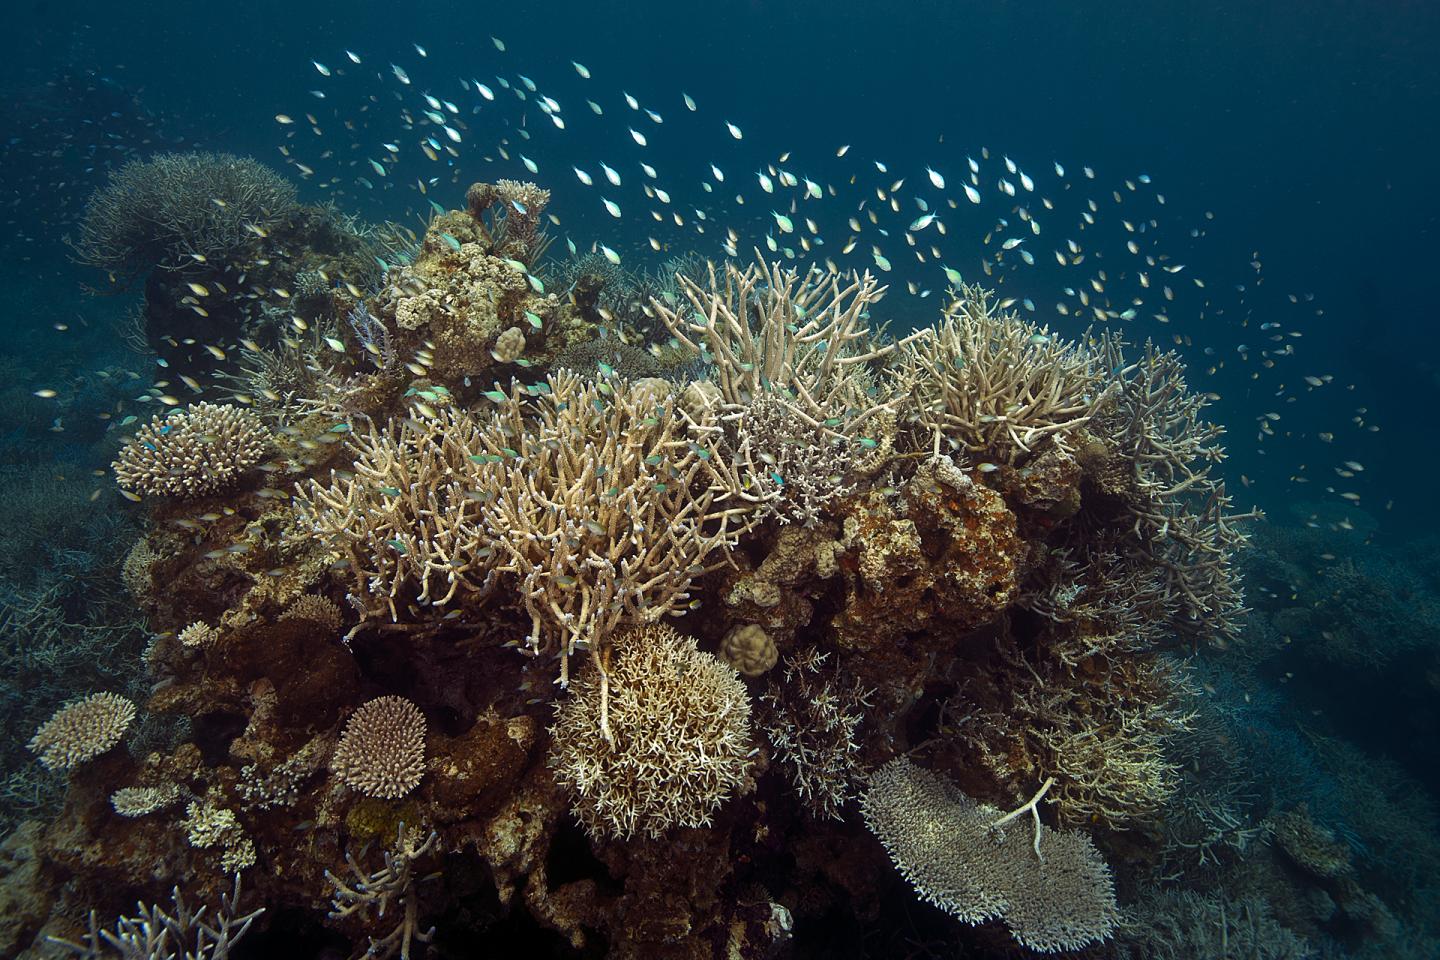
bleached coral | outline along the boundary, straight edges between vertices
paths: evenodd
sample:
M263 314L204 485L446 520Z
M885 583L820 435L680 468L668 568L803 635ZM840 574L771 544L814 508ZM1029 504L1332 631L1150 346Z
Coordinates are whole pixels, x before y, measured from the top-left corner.
M734 671L664 624L632 629L617 637L609 653L582 670L572 686L573 694L558 709L548 761L558 782L570 793L573 811L592 836L626 838L638 833L655 839L674 826L708 826L717 807L741 785L751 761L750 704L746 689ZM610 738L605 734L602 710L608 690Z
M41 764L52 770L66 770L92 759L108 751L118 743L136 716L136 708L133 702L116 694L105 692L94 694L64 706L39 728L27 747L39 755Z
M867 826L883 843L899 869L921 897L970 925L1001 917L1017 941L1033 951L1047 953L1078 949L1111 936L1119 917L1110 870L1088 836L1078 831L1049 829L1034 817L1034 832L1014 828L1000 829L1013 816L969 797L944 778L898 757L873 774L861 804ZM1034 800L1013 813L1034 812Z
M349 719L331 762L332 769L343 783L368 796L388 799L403 797L418 785L424 774L426 722L424 716L412 702L402 697L390 695L373 699L359 706Z
M121 488L135 493L179 497L196 497L223 491L238 482L245 472L263 460L270 437L256 414L238 407L202 402L152 418L122 449L112 465Z

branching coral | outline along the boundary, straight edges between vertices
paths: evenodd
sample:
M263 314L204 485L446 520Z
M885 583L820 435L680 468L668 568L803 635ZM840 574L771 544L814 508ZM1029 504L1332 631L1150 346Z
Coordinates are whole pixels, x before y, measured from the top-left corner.
M296 205L295 187L259 162L226 153L159 154L146 160L131 161L112 175L108 184L91 198L72 246L81 262L121 274L137 274L157 265L173 269L191 263L191 256L222 262L293 211Z
M511 211L486 217L455 211L435 216L428 227L420 256L413 263L389 270L386 286L366 303L364 314L350 314L354 332L384 371L399 375L406 370L460 390L468 377L476 380L498 365L512 363L528 365L552 356L583 323L575 321L570 306L546 289L533 264L542 233L522 243L514 233L526 221L507 200L498 209ZM535 191L533 185L513 184L522 196ZM471 190L493 189L492 185L478 184ZM511 331L524 332L518 345ZM537 208L525 207L537 217Z
M781 522L798 522L810 527L820 520L826 508L836 499L855 492L855 473L865 461L878 461L880 456L871 456L858 444L850 443L821 426L812 426L801 418L792 416L788 403L773 396L759 396L735 413L729 422L736 450L751 466L758 490L770 496L770 509ZM886 431L890 418L888 414L877 421L880 431Z
M1041 570L1030 579L1035 588L1019 597L1019 603L1059 625L1047 634L1046 652L1070 668L1077 667L1099 656L1122 656L1152 650L1169 640L1170 625L1179 612L1179 602L1168 586L1165 570L1127 551L1114 535L1101 532L1074 548L1059 548L1037 565Z
M468 190L466 196L467 207L472 218L486 228L491 254L516 260L532 268L541 260L550 241L543 228L543 212L550 199L550 192L532 183L501 179L494 184L476 182Z
M134 702L113 693L96 693L63 707L38 729L28 745L30 750L40 755L40 762L49 769L69 769L105 753L117 744L135 718L136 710Z
M873 774L861 804L867 826L885 845L896 865L924 899L971 925L1002 917L1018 942L1039 953L1073 950L1110 937L1119 917L1109 868L1087 835L1074 830L1055 831L1041 824L1033 800L1009 814L967 796L947 780L900 758L892 761ZM1034 839L1025 831L999 829L1014 816L1024 812L1034 813Z
M716 808L738 788L750 763L750 703L744 685L730 667L697 649L694 641L661 624L629 630L615 640L611 652L576 677L573 695L558 707L549 762L557 779L571 794L573 811L592 836L628 838L637 832L655 839L673 826L708 826ZM608 733L604 709L608 697Z
M325 597L311 594L301 596L288 606L282 615L281 620L299 620L311 623L332 631L338 630L343 622L341 612L334 602Z
M1186 625L1223 630L1239 604L1227 589L1233 521L1217 485L1218 437L1166 354L1125 362L1112 338L1069 343L1005 310L980 288L962 288L938 325L894 343L871 317L885 291L871 275L687 262L674 280L630 277L592 257L570 289L539 273L546 191L508 180L470 189L470 210L437 213L415 255L388 256L383 286L336 283L317 257L265 269L243 314L245 350L222 358L257 411L256 450L205 473L220 432L190 426L198 408L158 418L116 463L135 491L227 495L195 510L161 503L127 577L154 620L155 710L193 715L195 743L82 771L73 782L129 814L193 798L182 834L232 868L263 860L267 903L312 902L328 865L334 925L377 954L410 954L427 912L450 925L483 901L453 886L428 903L422 874L442 849L451 877L493 877L509 917L554 926L581 950L591 933L636 956L720 945L734 956L760 955L756 931L773 923L771 882L810 919L842 888L860 913L895 903L875 895L881 845L856 843L843 817L875 762L923 752L964 787L897 761L873 776L864 817L921 893L967 922L1003 917L1022 946L1053 952L1103 940L1116 921L1109 871L1086 835L1040 825L1099 824L1106 844L1128 845L1127 881L1162 841L1142 831L1110 833L1166 811L1177 773L1165 739L1187 719L1172 697L1182 681L1162 652ZM141 884L154 851L204 864L150 821L107 816ZM56 832L64 867L83 882L99 830L87 821ZM278 455L262 469L297 480L297 495L235 483L272 443ZM570 686L547 737L538 720L551 670ZM401 835L376 871L358 843L393 839L400 816L427 826ZM567 800L600 862L568 855ZM755 744L745 678L770 679L753 721L770 742ZM123 791L93 789L101 772L143 765ZM1009 815L970 798L1032 796ZM168 459L165 447L190 432L200 439ZM364 702L377 682L406 693Z
M166 783L150 786L125 787L117 790L111 795L111 804L117 814L129 818L139 817L170 806L179 801L181 794L178 784Z
M761 396L772 396L809 427L856 443L869 439L876 418L893 407L895 399L871 372L876 362L895 351L897 344L883 341L870 323L869 310L886 292L870 274L843 276L813 268L805 275L762 260L743 270L728 261L720 271L708 264L709 278L678 277L689 306L673 307L655 299L650 306L683 347L710 360L726 411L736 413Z
M1255 896L1229 900L1222 892L1200 893L1190 890L1153 891L1125 912L1117 937L1116 956L1141 960L1190 960L1197 957L1243 957L1252 960L1306 960L1317 955L1312 945L1276 921L1267 902Z
M1224 642L1237 636L1245 609L1235 555L1249 539L1239 523L1258 516L1257 512L1235 513L1223 481L1212 474L1213 466L1223 460L1222 427L1203 418L1208 399L1187 389L1182 361L1174 352L1162 353L1149 343L1139 361L1126 364L1117 341L1110 338L1101 344L1105 365L1115 371L1119 386L1099 417L1095 430L1116 446L1119 455L1102 481L1104 490L1122 499L1132 533L1131 550L1165 573L1167 584L1180 608L1175 625L1197 636Z
M297 499L316 530L349 562L354 593L366 617L403 621L424 613L407 604L474 611L503 583L520 599L532 622L528 645L532 653L560 652L562 683L568 676L568 657L580 648L599 649L620 625L649 623L685 607L692 582L716 563L714 554L734 544L751 519L749 504L725 502L739 493L742 478L723 467L709 432L676 413L674 399L651 381L588 383L562 370L538 384L490 394L496 408L478 416L444 408L428 421L405 420L354 438L354 476L336 476L328 487L315 483Z
M1073 435L1097 413L1104 398L1103 369L1097 356L1082 346L1066 343L1046 330L991 302L991 293L977 286L962 285L938 326L916 339L906 352L901 377L913 393L909 409L919 446L926 447L937 433L968 456L998 463L1021 463L1052 445L1070 446Z
M827 655L811 649L786 660L783 683L772 680L761 700L760 722L793 788L810 813L818 818L843 819L843 806L851 799L861 771L859 757L861 739L857 733L864 719L864 709L872 706L858 678L842 679L836 670L821 670Z
M959 700L971 705L955 731L956 742L968 746L981 763L1006 782L1046 775L1057 780L1052 796L1062 823L1099 823L1120 827L1156 812L1176 790L1178 770L1165 754L1168 738L1185 729L1189 719L1178 704L1176 670L1170 662L1151 656L1128 656L1109 661L1092 658L1071 669L1059 661L1002 647L993 668L986 676L973 678Z
M256 414L231 405L219 405L203 402L153 418L123 447L113 465L120 487L135 493L178 497L197 497L220 492L236 484L245 472L263 459L270 437Z
M207 799L188 803L185 819L181 822L190 845L200 849L220 848L219 866L225 873L236 873L255 864L256 850L253 840L247 836L235 812Z
M253 923L267 908L259 907L243 915L239 913L241 883L238 873L230 896L221 895L219 907L209 912L210 919L206 919L206 905L192 911L184 901L177 885L172 892L173 914L156 905L138 904L139 914L118 919L114 931L98 929L94 910L89 914L89 932L81 944L53 937L47 941L87 960L102 960L113 955L122 960L151 960L181 956L189 960L227 960L232 949L244 938Z
M373 922L382 920L393 904L401 911L398 921L389 933L378 939L372 937L364 956L383 960L398 955L404 960L409 960L412 942L429 943L435 928L423 932L419 927L415 864L434 850L438 836L432 830L422 842L417 831L407 831L403 822L398 828L395 846L385 852L383 866L372 873L362 870L351 853L347 851L346 861L354 880L343 879L327 870L325 875L334 889L330 918L341 921L354 919L367 926Z
M219 640L220 632L214 627L202 621L196 621L183 629L178 635L178 639L185 647L204 648L212 646Z
M369 796L391 799L405 796L418 785L424 773L426 723L424 717L414 703L402 697L391 695L370 700L358 707L348 721L332 760L332 768L338 777L350 787Z

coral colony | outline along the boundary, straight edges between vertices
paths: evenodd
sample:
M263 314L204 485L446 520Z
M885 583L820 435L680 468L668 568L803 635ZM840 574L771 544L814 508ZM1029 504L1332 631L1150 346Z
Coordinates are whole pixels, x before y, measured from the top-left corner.
M148 510L148 527L125 563L125 583L149 619L151 695L141 704L101 691L62 707L29 744L43 765L72 771L64 813L39 843L57 907L43 931L82 956L217 956L285 911L308 911L361 955L415 957L469 909L496 918L522 914L569 946L627 956L769 956L835 887L862 913L897 883L999 944L1047 954L1101 944L1118 934L1116 879L1174 795L1182 772L1166 745L1191 724L1181 652L1230 641L1244 607L1235 564L1246 526L1219 477L1220 436L1176 355L1100 332L1071 342L1000 307L985 288L957 283L934 324L893 337L885 331L885 289L872 275L686 259L661 275L635 276L598 256L555 267L544 261L547 191L531 183L474 184L465 209L435 214L422 237L360 225L327 208L303 207L271 171L233 156L177 155L129 165L93 200L77 246L84 259L123 278L149 277L143 337L203 394L133 426L113 465L119 487ZM142 752L116 749L138 713L174 732ZM177 880L173 913L116 897L163 899ZM562 870L556 850L590 850Z

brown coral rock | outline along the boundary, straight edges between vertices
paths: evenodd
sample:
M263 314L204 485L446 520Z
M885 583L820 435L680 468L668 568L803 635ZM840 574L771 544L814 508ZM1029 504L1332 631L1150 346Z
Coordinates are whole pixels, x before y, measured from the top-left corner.
M745 676L752 677L761 676L775 666L778 659L778 652L774 640L757 624L736 625L723 638L720 650L720 657Z
M876 491L852 501L844 522L847 593L846 607L836 621L837 639L852 649L866 650L894 644L902 635L939 623L959 629L973 629L998 617L1015 598L1024 546L1017 534L1015 518L999 494L975 482L944 455L926 462L900 492L899 502Z

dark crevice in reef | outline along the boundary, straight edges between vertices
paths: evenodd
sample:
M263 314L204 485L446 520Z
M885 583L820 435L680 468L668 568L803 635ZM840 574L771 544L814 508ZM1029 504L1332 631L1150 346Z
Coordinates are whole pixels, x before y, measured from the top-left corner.
M193 740L200 751L201 757L207 764L218 765L227 762L230 743L246 729L247 719L243 714L217 711L213 711L195 717L192 726Z
M595 882L602 896L614 896L623 893L623 886L612 878L605 864L594 855L588 838L582 828L568 818L563 818L557 828L546 858L546 879L549 889L555 890L568 883L583 880L591 880Z
M356 952L344 937L318 923L315 915L298 909L289 908L267 913L268 923L263 930L246 937L230 954L232 960L315 960L322 957L331 960L342 960Z

